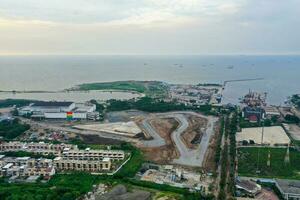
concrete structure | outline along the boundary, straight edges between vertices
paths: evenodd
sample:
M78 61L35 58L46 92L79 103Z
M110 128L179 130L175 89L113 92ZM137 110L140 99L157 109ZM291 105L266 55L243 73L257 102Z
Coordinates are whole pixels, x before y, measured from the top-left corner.
M67 159L62 157L58 157L54 159L54 163L57 170L62 171L81 171L96 172L107 171L111 169L111 160L108 158L104 158L100 160L81 160Z
M281 115L279 111L276 107L272 106L268 106L264 108L266 115L266 117L272 118L270 117L274 116L280 117L280 115Z
M0 169L1 167L0 176L11 177L13 176L18 177L39 176L50 177L55 174L55 168L54 168L52 160L43 158L36 159L28 157L9 157L1 156L0 161Z
M273 126L271 127L264 127L264 129L263 140L261 144L262 136L262 127L252 128L243 128L241 132L237 132L236 136L236 140L240 145L245 141L249 142L250 140L254 141L256 145L273 146L288 146L289 143L290 145L290 140L283 128L280 126Z
M285 200L300 200L300 181L294 180L288 180L276 179L275 182L276 186Z
M86 103L62 102L59 102L54 101L50 102L38 102L22 108L18 110L20 116L30 114L32 118L58 119L88 119L95 120L99 119L99 114L96 110L96 104Z
M121 135L130 137L134 137L143 132L142 131L138 126L137 126L135 122L131 121L127 122L122 122L108 123L100 124L82 125L78 125L73 127L78 129L85 130L89 130L94 131L103 132Z

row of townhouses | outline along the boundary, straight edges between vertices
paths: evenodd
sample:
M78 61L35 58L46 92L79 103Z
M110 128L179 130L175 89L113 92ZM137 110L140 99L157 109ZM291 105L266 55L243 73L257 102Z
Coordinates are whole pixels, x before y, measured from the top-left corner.
M120 150L92 150L89 148L80 151L76 145L64 144L36 143L10 142L0 143L0 152L10 152L23 151L40 154L47 155L51 154L56 156L53 160L44 158L36 159L28 157L7 157L3 155L0 155L0 167L1 171L0 176L12 177L13 176L18 177L39 176L50 177L55 174L56 171L85 171L93 173L104 173L113 169L112 161L117 161L124 160L125 156L125 152Z
M54 144L41 142L37 143L13 142L4 142L0 144L0 152L19 151L23 151L40 154L45 155L53 155L61 157L65 159L74 160L101 160L105 158L109 158L114 161L115 160L122 160L126 157L124 151L120 150L91 150L89 147L84 150L79 150L77 145L67 144Z

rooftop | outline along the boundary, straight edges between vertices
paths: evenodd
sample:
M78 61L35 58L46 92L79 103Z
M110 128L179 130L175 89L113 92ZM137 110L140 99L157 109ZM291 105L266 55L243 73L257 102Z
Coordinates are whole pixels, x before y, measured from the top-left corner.
M276 179L276 182L277 184L284 193L288 193L299 194L300 196L300 181L294 180L288 180Z
M63 102L54 101L50 101L48 102L37 102L32 105L32 106L41 107L67 107L74 103L74 102L63 101Z

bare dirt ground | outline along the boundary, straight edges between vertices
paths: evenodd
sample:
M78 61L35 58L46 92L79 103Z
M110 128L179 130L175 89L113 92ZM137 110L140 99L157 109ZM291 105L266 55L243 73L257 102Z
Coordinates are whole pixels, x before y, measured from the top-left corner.
M80 135L80 136L84 142L84 143L88 144L92 144L109 145L117 145L123 143L121 142L123 141L119 140L108 138L101 137L97 135Z
M200 142L203 135L203 130L206 128L207 124L207 119L201 118L197 116L190 115L186 115L188 119L189 125L189 126L185 132L181 135L183 141L188 148L192 149L196 149L198 146Z
M150 122L151 126L155 129L166 142L166 145L158 147L146 147L142 148L143 152L145 153L146 159L150 160L159 164L166 164L172 162L173 159L178 157L179 156L175 146L171 138L171 133L176 129L179 124L178 123L175 119L171 118L164 118L162 119L158 118L156 119L152 119Z

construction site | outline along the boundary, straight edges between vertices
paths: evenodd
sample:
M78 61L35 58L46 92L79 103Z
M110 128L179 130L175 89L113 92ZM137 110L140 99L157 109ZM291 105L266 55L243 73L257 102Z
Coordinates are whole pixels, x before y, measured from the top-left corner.
M127 111L111 112L106 114L104 122L72 122L50 121L35 121L23 118L23 121L31 125L31 129L22 139L29 140L33 138L36 140L42 140L46 139L55 140L66 142L75 138L81 138L85 144L117 144L123 141L129 142L133 144L143 151L147 160L160 164L169 164L182 165L192 167L198 167L211 169L210 162L213 162L215 138L215 133L218 126L218 118L210 116L206 116L198 113L185 111L179 112L155 113L149 113L138 111L131 110Z

